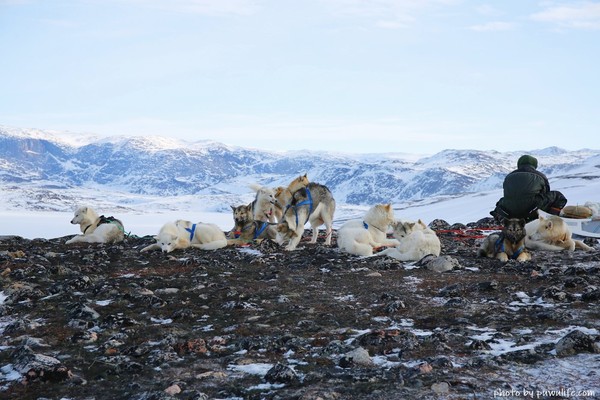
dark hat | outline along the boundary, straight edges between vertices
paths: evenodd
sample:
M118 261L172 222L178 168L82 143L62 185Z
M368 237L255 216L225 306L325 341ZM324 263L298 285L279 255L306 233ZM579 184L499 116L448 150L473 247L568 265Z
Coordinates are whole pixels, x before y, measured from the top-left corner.
M519 168L524 165L530 165L537 169L538 163L537 159L534 157L530 155L523 155L518 159L517 166Z

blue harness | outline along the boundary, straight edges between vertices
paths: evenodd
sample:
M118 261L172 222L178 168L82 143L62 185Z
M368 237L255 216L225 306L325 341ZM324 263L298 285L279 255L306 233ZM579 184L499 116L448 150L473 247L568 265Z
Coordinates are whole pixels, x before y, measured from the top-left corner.
M197 224L194 223L191 228L186 228L184 229L190 233L190 239L189 237L190 243L193 239L195 234L196 226Z
M498 253L505 252L504 243L503 244L504 239L505 238L501 235L495 243L495 249L496 253ZM510 259L517 259L520 254L524 251L524 246L522 246L510 256Z
M270 222L263 222L259 229L258 224L259 221L255 221L255 225L256 227L253 239L254 240L258 239L259 236L266 230L267 226L271 225L268 223Z
M295 213L296 222L296 226L298 226L299 221L298 220L298 207L306 205L310 206L309 207L309 212L307 216L307 219L304 224L309 221L308 220L310 215L312 214L313 210L313 203L311 194L309 189L305 187L305 191L307 198L307 199L295 205L288 204L284 213L285 216L285 214L289 208L293 208Z

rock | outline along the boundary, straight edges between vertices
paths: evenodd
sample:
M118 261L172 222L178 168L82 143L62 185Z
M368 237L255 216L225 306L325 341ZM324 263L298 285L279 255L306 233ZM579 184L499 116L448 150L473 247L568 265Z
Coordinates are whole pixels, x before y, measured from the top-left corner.
M428 270L436 272L445 272L450 271L454 269L459 269L463 268L457 259L447 255L442 255L444 256L435 257L425 264L425 266Z
M182 391L179 385L175 384L173 384L164 390L165 393L171 396L173 396L182 392Z
M280 363L278 363L270 369L267 373L264 378L267 382L272 383L288 383L297 382L298 378L297 374L291 368Z
M435 383L431 385L431 390L438 395L444 395L449 393L450 391L450 385L446 382L438 382L440 383Z
M361 347L359 347L345 354L341 359L339 365L343 368L347 368L351 367L355 365L363 367L373 367L374 364L367 350Z
M595 353L600 353L600 344L597 337L596 338L579 330L574 330L559 340L556 344L556 352L559 357L564 357L584 352Z

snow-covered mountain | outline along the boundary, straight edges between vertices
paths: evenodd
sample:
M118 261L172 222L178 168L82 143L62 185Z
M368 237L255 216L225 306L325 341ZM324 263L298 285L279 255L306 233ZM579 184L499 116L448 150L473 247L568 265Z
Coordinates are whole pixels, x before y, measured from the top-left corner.
M453 196L499 189L506 173L514 169L516 160L524 151L508 152L465 150L448 150L426 157L397 153L373 155L354 155L313 152L272 152L255 149L229 146L212 141L187 142L157 137L121 137L99 138L94 136L16 128L0 127L0 187L5 194L5 207L24 209L70 210L79 199L77 193L107 192L164 198L171 196L200 196L205 199L218 196L226 209L227 204L247 201L251 193L248 184L255 183L271 186L286 185L299 174L307 173L310 180L328 185L339 204L366 205L384 202L400 203L445 196ZM529 152L539 158L540 170L548 175L550 180L565 179L584 184L597 181L600 176L600 150L565 151L555 146Z

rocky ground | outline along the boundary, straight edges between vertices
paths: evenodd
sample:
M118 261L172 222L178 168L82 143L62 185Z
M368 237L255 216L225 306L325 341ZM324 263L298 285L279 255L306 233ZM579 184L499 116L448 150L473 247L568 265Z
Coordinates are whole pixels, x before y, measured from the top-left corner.
M600 398L600 247L594 239L595 252L554 253L535 252L531 261L522 264L475 257L480 231L492 221L486 219L468 226L445 226L442 220L433 223L442 241L442 253L453 269L436 273L430 259L404 264L393 259L355 257L340 253L337 248L303 242L298 251L288 253L272 242L206 252L194 248L169 254L138 252L152 241L151 237L129 238L117 245L84 244L64 246L65 238L27 240L16 237L0 237L0 399L404 399L571 398Z

